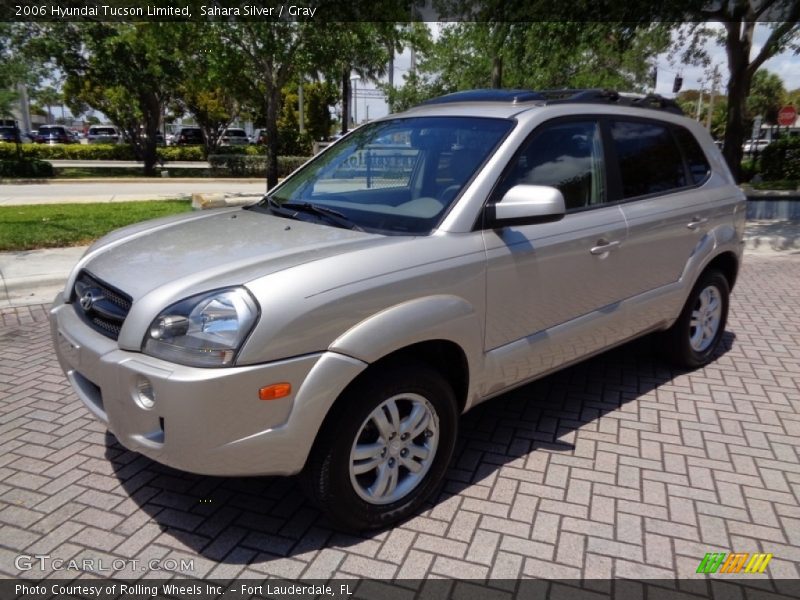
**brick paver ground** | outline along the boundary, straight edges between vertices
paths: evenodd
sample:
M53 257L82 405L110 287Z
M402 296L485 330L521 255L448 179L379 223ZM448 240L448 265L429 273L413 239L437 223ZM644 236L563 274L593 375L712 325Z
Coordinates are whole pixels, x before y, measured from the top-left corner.
M357 538L334 532L324 518L304 501L293 480L277 478L210 478L179 473L121 448L80 404L54 361L44 306L8 309L0 315L0 573L7 577L22 574L14 565L18 555L44 555L63 560L88 558L109 567L114 559L194 559L194 576L326 578L331 576L505 578L529 577L691 577L705 552L773 552L767 572L773 578L797 578L800 559L800 392L800 256L751 257L747 261L735 292L724 350L711 366L689 374L672 371L653 354L650 339L628 345L485 404L463 418L459 448L442 495L419 516L392 530ZM163 576L164 572L125 565L119 576Z

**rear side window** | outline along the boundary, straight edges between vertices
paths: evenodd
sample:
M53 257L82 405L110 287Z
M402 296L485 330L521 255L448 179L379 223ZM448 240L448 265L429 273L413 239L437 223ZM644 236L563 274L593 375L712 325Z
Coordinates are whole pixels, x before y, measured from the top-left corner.
M672 190L685 187L687 183L682 157L678 147L668 127L662 124L638 121L613 121L611 129L613 142L618 159L624 199L659 193L667 193Z
M675 135L683 151L693 184L699 184L703 182L710 172L710 166L701 147L693 135L686 129L682 127L676 127L674 130Z

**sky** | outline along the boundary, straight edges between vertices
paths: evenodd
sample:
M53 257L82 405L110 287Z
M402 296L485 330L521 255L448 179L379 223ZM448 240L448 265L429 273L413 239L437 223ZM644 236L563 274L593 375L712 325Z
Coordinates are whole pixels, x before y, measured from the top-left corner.
M656 92L667 97L673 97L672 88L675 75L681 73L684 79L682 91L690 89L709 89L708 77L705 72L707 68L681 64L677 56L671 60L668 52L657 56L658 74ZM779 75L782 79L787 90L800 89L800 57L790 52L783 52L766 61L763 67ZM370 98L358 97L358 121L363 121L368 111L370 119L386 116L389 108L383 100ZM721 77L721 84L718 92L723 93L728 76L727 58L723 46L719 46L712 40L705 45L713 66L718 64ZM406 50L395 58L395 83L399 86L410 65L410 52ZM757 25L755 31L751 59L757 55L769 35L769 27L765 25ZM437 30L437 23L428 23L435 37ZM722 29L722 24L711 24L713 28ZM365 87L374 88L374 84L368 83ZM358 87L366 85L359 81Z

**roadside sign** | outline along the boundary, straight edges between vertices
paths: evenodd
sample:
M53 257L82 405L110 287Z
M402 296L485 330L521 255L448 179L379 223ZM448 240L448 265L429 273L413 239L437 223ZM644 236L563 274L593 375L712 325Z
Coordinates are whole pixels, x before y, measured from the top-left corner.
M778 124L781 126L785 126L787 127L793 125L797 117L797 111L792 105L788 105L781 108L778 114Z

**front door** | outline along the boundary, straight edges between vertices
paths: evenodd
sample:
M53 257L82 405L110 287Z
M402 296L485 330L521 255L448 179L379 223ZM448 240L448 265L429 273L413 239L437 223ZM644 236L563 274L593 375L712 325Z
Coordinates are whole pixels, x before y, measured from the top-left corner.
M495 201L515 184L549 185L561 189L568 213L558 222L488 229L483 232L487 255L487 307L485 341L488 364L494 382L487 394L552 369L611 344L626 334L614 324L616 306L626 295L626 286L619 285L625 269L620 257L626 243L627 227L620 207L608 205L601 127L594 119L558 120L544 125L535 131L509 166L491 201Z

